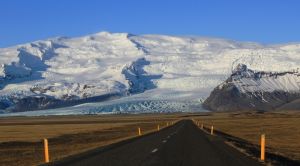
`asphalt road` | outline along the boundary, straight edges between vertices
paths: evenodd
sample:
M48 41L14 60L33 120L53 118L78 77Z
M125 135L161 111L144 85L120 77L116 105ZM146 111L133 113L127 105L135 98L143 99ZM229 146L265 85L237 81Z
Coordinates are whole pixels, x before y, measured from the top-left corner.
M80 155L51 164L49 165L78 166L158 166L244 166L254 166L261 165L259 162L241 153L235 149L229 146L218 136L212 136L199 129L191 120L185 120L179 122L172 126L155 133L147 135L128 141L123 142L116 145L97 150L93 152Z

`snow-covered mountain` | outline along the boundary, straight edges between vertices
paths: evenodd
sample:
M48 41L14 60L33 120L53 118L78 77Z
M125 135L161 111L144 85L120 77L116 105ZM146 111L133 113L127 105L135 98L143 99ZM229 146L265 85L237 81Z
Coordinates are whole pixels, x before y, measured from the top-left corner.
M233 72L231 76L224 82L216 87L212 92L210 96L206 99L203 106L211 110L222 111L230 111L253 110L267 111L272 110L281 109L282 106L286 109L285 105L289 105L288 110L295 109L299 109L300 107L295 107L294 103L292 108L290 103L295 101L300 98L300 73L298 69L289 71L281 72L273 72L255 71L248 69L246 65L239 64Z
M4 112L11 112L60 107L91 102L114 100L122 102L133 100L144 101L166 101L166 107L176 111L176 107L168 107L170 103L179 102L188 103L192 102L193 108L198 104L201 110L201 101L205 100L213 89L228 78L231 74L233 69L239 64L244 64L253 70L271 72L276 72L296 70L300 64L300 44L272 45L264 45L246 42L237 42L229 40L213 38L166 36L162 35L135 35L124 33L114 33L103 32L95 34L74 38L61 37L0 49L0 109ZM288 82L295 77L287 76L284 80ZM117 111L124 111L123 107L118 107ZM191 107L184 106L188 111ZM139 106L144 106L142 101Z

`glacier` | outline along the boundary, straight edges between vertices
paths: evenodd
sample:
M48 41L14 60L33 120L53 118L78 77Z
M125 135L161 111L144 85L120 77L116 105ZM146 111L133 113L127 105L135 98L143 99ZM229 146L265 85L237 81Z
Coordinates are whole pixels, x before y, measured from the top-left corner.
M41 110L31 114L51 112L55 114L66 114L68 109L73 114L79 113L83 114L87 113L132 112L171 111L203 111L201 104L209 95L212 90L227 79L238 64L244 64L253 70L271 72L298 70L300 63L300 43L295 43L276 45L266 45L250 42L239 42L225 39L190 36L144 35L136 35L125 33L117 33L102 32L81 37L58 37L19 45L7 48L0 48L0 111L4 114L27 114L19 112ZM299 90L299 85L290 85L288 90ZM285 83L293 82L294 77L284 77ZM66 108L55 108L56 104ZM27 102L31 103L25 107ZM273 89L269 86L268 90Z

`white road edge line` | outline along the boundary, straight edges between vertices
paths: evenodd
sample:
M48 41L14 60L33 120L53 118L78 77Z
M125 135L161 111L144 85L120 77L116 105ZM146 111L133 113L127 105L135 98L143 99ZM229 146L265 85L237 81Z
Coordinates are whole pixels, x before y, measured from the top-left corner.
M154 149L150 152L153 153L154 153L158 151L157 147L156 149Z

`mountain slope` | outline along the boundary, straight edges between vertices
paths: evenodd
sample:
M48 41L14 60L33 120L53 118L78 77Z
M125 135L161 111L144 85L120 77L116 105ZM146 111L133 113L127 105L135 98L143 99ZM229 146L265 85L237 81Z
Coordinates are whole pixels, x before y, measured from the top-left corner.
M61 37L0 49L0 110L8 112L24 111L67 106L89 102L104 101L122 97L130 99L133 94L142 94L140 98L145 98L149 100L195 101L199 102L207 98L212 90L231 75L232 70L240 63L247 65L250 69L269 72L276 71L289 71L297 68L300 64L300 44L294 44L267 46L254 43L238 42L222 39L194 37L182 37L158 35L135 35L123 33L114 33L102 32L95 34L74 38Z
M285 105L285 108L291 109L292 104L286 104L300 99L300 74L298 70L289 71L285 72L273 72L255 71L248 69L246 65L241 64L237 66L237 67L226 81L216 87L205 101L203 105L208 109L218 111L231 111L254 110L266 111L273 110L277 109ZM297 109L295 103L292 108Z

